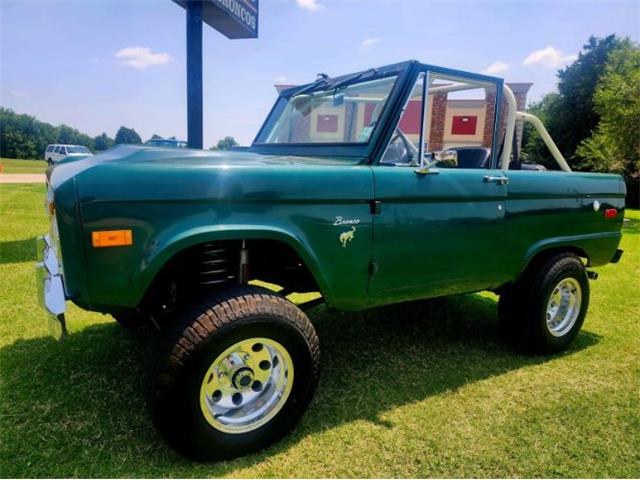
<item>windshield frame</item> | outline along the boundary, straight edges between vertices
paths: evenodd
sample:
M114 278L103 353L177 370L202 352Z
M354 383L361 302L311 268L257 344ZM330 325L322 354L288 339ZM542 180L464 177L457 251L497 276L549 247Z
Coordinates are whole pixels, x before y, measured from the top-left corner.
M385 104L380 114L379 119L366 142L318 142L296 143L259 143L258 139L262 137L266 129L271 127L273 122L272 118L276 111L282 104L283 99L288 102L290 98L301 92L311 93L323 90L331 91L331 87L327 89L324 83L318 81L289 88L282 91L275 102L253 141L250 150L261 153L304 155L356 157L367 158L376 147L379 138L384 132L388 118L395 109L407 81L411 76L411 67L415 65L416 61L409 61L378 68L366 70L328 79L331 85L336 85L353 79L353 83L365 82L386 77L398 76L390 90ZM371 76L367 73L371 71Z

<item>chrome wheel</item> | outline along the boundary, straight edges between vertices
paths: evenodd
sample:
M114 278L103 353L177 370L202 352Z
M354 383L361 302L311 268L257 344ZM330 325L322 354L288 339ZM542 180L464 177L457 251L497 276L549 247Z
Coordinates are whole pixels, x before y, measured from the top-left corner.
M556 337L560 337L569 332L576 322L580 313L582 301L582 290L579 282L575 279L570 277L562 280L555 286L548 301L546 312L546 322L549 332Z
M226 433L245 433L256 429L270 421L280 410L286 402L292 389L294 369L290 355L280 343L266 338L252 338L238 342L227 349L214 360L203 378L200 391L200 406L203 414L211 426Z

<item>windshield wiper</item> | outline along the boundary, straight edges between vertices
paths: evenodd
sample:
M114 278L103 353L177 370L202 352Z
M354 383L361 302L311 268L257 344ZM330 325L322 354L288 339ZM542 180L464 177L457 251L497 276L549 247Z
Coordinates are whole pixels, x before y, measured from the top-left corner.
M328 83L329 79L329 75L322 73L318 74L319 78L314 82L294 92L291 96L292 97L303 94L314 89L318 87L324 83Z
M364 77L365 75L372 74L376 74L378 69L372 68L368 69L368 70L352 75L337 83L329 85L327 89L330 90L337 90L337 89L357 81Z
M292 97L303 94L316 89L321 86L325 86L324 90L335 90L355 82L371 74L377 75L378 71L375 67L370 69L351 75L336 83L330 83L331 79L325 74L318 74L320 78L319 78L313 83L301 88L300 90L294 92L291 96Z

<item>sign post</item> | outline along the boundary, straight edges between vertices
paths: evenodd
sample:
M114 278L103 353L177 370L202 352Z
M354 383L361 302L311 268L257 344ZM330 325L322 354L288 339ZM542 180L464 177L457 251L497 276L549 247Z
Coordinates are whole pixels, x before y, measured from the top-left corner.
M202 43L202 2L188 2L186 9L186 33L187 57L186 61L187 67L187 135L188 146L192 148L203 149L203 66Z
M202 25L203 21L230 39L258 38L258 0L172 0L186 10L187 64L187 118L188 144L190 148L203 149L203 82Z

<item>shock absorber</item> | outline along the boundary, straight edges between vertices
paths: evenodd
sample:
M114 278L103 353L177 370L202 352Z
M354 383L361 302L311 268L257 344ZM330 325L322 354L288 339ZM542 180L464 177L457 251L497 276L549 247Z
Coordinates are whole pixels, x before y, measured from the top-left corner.
M249 273L248 269L249 265L249 253L246 247L246 243L243 238L242 245L240 251L240 256L238 282L240 284L247 284L249 277Z

